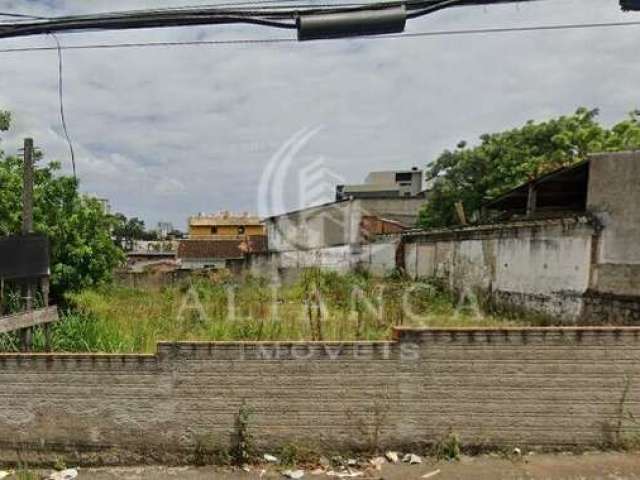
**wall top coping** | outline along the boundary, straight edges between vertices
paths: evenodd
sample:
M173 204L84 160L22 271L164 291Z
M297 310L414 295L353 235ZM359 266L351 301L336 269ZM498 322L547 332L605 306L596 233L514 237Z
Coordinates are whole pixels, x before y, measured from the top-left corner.
M593 225L593 219L587 215L573 215L554 218L522 220L500 223L496 223L426 230L417 229L408 231L401 234L406 241L414 241L419 239L444 238L456 239L462 236L470 236L476 234L486 235L499 232L530 228L541 227L587 225Z
M640 333L640 327L632 326L572 326L528 327L523 327L446 327L442 328L420 327L394 327L393 332L394 339L404 334L429 333L501 333L505 332L516 333L545 333L578 332L582 333L593 332L612 332L610 333L623 332Z
M266 347L276 347L293 348L301 346L312 347L372 347L377 348L391 347L406 337L414 335L445 334L503 334L508 333L525 335L531 333L551 334L556 333L605 333L618 334L625 333L640 334L640 327L630 326L567 326L563 327L455 327L437 328L415 327L393 327L393 340L387 341L264 341L255 342L243 341L237 342L231 341L209 342L205 341L191 342L173 342L163 341L157 343L157 352L153 354L83 353L0 353L0 362L8 360L41 360L57 361L61 360L78 361L86 360L93 361L105 360L110 361L132 362L153 361L158 359L158 353L176 348L180 350L192 349L197 350L207 349L243 347L253 348Z

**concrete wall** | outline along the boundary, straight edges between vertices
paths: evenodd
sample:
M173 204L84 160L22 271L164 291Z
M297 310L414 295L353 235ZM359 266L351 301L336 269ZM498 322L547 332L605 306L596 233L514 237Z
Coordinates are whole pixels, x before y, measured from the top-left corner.
M425 200L421 198L367 198L343 201L292 212L286 214L268 218L265 222L267 230L269 250L275 252L306 250L347 245L357 245L365 242L361 226L363 217L374 216L397 221L411 227L415 224L419 211Z
M494 225L447 231L433 231L406 237L405 254L405 269L414 278L435 278L444 281L450 289L464 294L491 295L496 302L541 312L560 319L575 321L580 317L582 310L582 296L589 287L592 238L595 230L587 218L568 218L562 220L528 221L503 225Z
M426 200L423 198L400 198L390 199L368 198L366 199L359 199L360 204L363 211L367 212L371 215L377 215L381 217L397 221L412 228L416 224L419 213Z
M588 209L596 215L603 227L595 256L595 265L591 288L595 292L620 296L640 296L640 154L627 152L596 155L591 158L588 195L587 197Z
M360 268L370 271L373 275L383 276L396 268L396 251L400 242L399 238L391 239L372 244L358 245L350 245L304 250L273 252L251 255L248 259L248 269L253 275L267 277L281 276L294 277L303 269L313 267L344 273L352 271L356 268Z
M329 247L360 243L359 225L362 214L355 201L343 201L317 207L313 207L283 215L269 218L265 220L268 238L268 247L270 251L279 252Z
M457 330L405 330L397 333L398 342L362 343L199 343L160 344L157 356L0 354L0 377L2 404L0 411L0 462L23 461L51 461L55 454L63 454L68 462L109 463L152 461L194 461L196 453L229 448L236 418L242 404L253 411L248 427L261 451L271 451L288 442L330 453L346 449L417 448L443 438L449 431L459 434L464 447L598 446L624 440L640 433L639 425L627 421L629 413L640 416L640 330L635 328L571 329L545 329Z

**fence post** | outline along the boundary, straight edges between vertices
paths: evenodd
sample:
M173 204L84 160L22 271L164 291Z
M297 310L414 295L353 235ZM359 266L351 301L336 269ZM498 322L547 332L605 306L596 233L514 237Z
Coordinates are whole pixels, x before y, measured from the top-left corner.
M23 203L22 220L22 234L27 235L33 232L33 188L34 178L33 139L29 138L25 138L24 143L23 191L22 199ZM26 304L25 306L27 312L33 310L33 297L34 293L33 284L31 279L27 279L25 289L24 287ZM26 351L30 350L32 346L32 328L25 328L22 333L22 349Z

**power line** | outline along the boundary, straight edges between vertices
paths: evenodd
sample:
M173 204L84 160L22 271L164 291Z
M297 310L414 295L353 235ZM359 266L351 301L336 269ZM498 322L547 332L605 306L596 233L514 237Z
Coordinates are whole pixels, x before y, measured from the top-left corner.
M52 33L51 35L55 41L58 58L58 86L59 108L61 122L70 153L71 160L74 179L77 180L75 156L73 145L68 131L65 114L63 90L63 58L62 47L56 35Z
M0 24L0 38L12 38L25 36L76 31L133 29L240 23L253 24L281 28L296 28L301 15L324 14L348 14L358 12L368 12L375 17L374 12L401 7L412 13L405 18L411 18L432 13L445 8L461 5L475 5L537 1L533 0L385 0L351 6L337 4L323 7L310 6L306 8L263 8L237 7L205 7L173 9L156 9L102 13L98 14L62 16L44 20L34 20ZM361 18L356 15L361 25L366 16Z
M640 26L640 21L629 21L627 22L611 22L576 24L542 25L518 27L447 30L386 35L379 35L360 37L367 40L396 39L409 39L414 38L465 35L500 34L524 32L549 31L576 30L606 28ZM271 44L298 43L295 38L287 37L277 38L213 40L189 41L139 42L131 42L104 44L89 44L67 45L61 46L60 50L87 50L166 47L231 45L254 44ZM57 50L57 47L16 47L14 48L0 49L0 53L12 53L33 52Z

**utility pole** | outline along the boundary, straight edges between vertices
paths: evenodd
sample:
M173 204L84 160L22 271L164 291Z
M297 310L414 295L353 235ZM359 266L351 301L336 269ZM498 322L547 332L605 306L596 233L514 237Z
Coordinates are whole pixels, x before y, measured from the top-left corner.
M29 138L25 138L24 143L23 190L22 200L23 204L22 219L22 235L26 236L33 233L33 195L34 173L33 139ZM28 278L24 290L25 291L26 311L33 311L33 298L34 292L32 280ZM31 349L32 343L32 328L25 328L22 333L22 348L27 351Z

